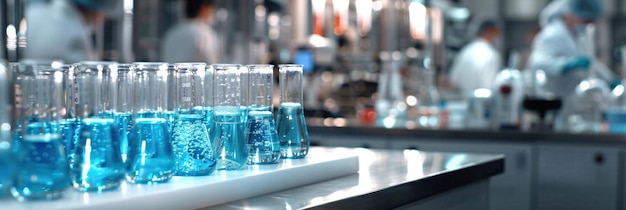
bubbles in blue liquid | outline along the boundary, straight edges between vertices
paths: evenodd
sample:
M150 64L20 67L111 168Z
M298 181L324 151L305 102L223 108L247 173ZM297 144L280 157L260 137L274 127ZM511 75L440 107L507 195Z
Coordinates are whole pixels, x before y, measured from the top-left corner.
M10 148L0 148L0 198L7 196L9 193L10 187L12 187L13 179L16 167L16 161L13 154L10 150Z
M245 135L247 139L249 153L248 164L270 164L277 163L280 158L280 147L272 112L270 111L250 111L248 117L246 133Z
M96 191L113 189L118 187L125 174L125 169L119 151L120 145L114 119L91 118L81 119L80 127L78 130L79 139L76 145L76 150L74 156L74 161L71 166L72 176L72 180L74 187L82 191Z
M308 153L310 143L305 121L302 105L298 103L282 103L278 109L277 118L277 129L281 150L281 156L284 158L304 158Z
M57 134L37 134L35 135L24 135L20 141L20 148L18 154L18 167L14 181L14 186L11 192L19 199L26 199L30 200L45 199L53 199L60 198L64 189L70 184L69 171L65 157L63 154L61 143L61 135Z
M215 111L213 126L211 129L210 138L214 146L216 153L217 161L217 168L221 170L234 170L241 169L246 164L248 156L248 151L245 137L244 136L240 112L225 112Z
M131 134L128 158L127 163L127 171L126 180L132 183L152 183L165 182L170 180L174 173L175 163L172 146L168 130L168 124L165 118L136 118L132 133Z
M173 130L174 130L172 143L176 160L176 164L175 175L186 176L196 176L207 175L216 170L216 162L215 153L211 144L206 126L205 127L206 120L205 113L200 114L179 114L176 118Z

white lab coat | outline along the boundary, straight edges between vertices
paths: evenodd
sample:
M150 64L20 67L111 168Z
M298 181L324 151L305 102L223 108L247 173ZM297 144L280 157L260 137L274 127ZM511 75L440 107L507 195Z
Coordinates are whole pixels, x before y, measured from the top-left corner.
M188 20L177 25L166 33L163 44L161 49L162 53L162 60L169 63L184 62L204 62L210 64L219 63L219 48L217 36L213 29L205 22L197 20Z
M464 47L454 61L450 75L450 80L455 87L459 88L464 96L470 96L475 89L484 88L490 89L497 73L501 67L501 59L497 50L487 41L479 37Z
M534 39L528 66L532 69L537 70L543 70L546 75L547 82L544 89L552 93L556 96L565 97L569 96L581 81L589 75L586 72L574 71L564 75L562 72L564 65L571 59L577 56L585 54L585 49L579 43L572 33L568 29L561 19L555 19L547 24Z
M24 53L24 58L29 59L49 59L61 60L67 63L74 63L89 60L99 60L94 48L93 44L90 38L93 32L91 28L84 20L79 11L69 0L54 0L49 3L37 5L30 5L26 12L27 28L27 46Z

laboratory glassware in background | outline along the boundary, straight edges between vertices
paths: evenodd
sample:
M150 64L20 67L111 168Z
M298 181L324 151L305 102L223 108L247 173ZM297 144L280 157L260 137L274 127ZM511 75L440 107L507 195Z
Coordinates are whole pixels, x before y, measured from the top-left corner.
M174 173L175 162L165 110L167 106L168 92L168 64L157 62L135 62L132 67L135 74L135 78L134 89L135 93L134 114L134 126L131 132L128 157L126 165L127 167L126 180L132 183L142 184L166 182L170 180Z
M117 99L117 62L82 62L77 64L76 77L78 91L75 100L75 108L79 122L77 130L77 141L75 147L74 160L70 166L73 186L80 191L99 191L115 189L119 186L124 177L125 169L120 153L120 145L113 112L113 107Z
M377 119L375 124L389 128L404 124L406 117L406 111L407 107L404 98L403 86L399 67L402 54L396 51L392 53L388 52L380 52L380 58L382 65L381 72L379 76L377 95L375 106Z
M492 127L497 130L516 130L521 128L521 122L522 102L524 95L524 82L521 73L517 68L518 64L518 55L515 53L510 54L509 67L502 70L497 73L494 81L492 90L493 96L492 123Z
M408 67L406 88L407 88L406 104L408 107L408 114L409 120L415 120L415 121L419 127L432 128L438 128L440 125L440 97L435 82L435 74L431 66L431 60L427 57L421 58L416 55L412 55Z
M174 120L172 139L173 148L176 161L175 171L175 175L180 176L199 176L208 175L216 170L216 162L215 153L211 144L206 124L206 107L204 81L206 63L175 63L175 69L176 88L175 101L176 113Z
M308 153L310 142L307 127L305 122L303 106L302 107L303 95L302 76L303 65L279 65L279 74L280 102L276 120L278 137L280 144L282 158L304 158Z
M10 70L4 61L0 60L0 167L3 170L0 170L0 199L8 195L13 182L14 173L15 173L16 161L12 152L11 131L11 127L9 113L9 109L11 106L9 98L9 82L10 80L8 72Z
M17 98L16 103L20 118L16 121L20 124L14 136L15 148L17 154L18 166L12 190L13 196L20 200L56 199L61 197L64 190L70 185L69 167L62 146L63 142L56 121L61 119L64 104L59 103L63 97L57 88L62 87L59 83L62 79L62 73L58 68L54 69L48 65L39 65L28 63L21 63L16 66L15 72L17 80L15 85Z
M246 141L248 145L249 153L248 164L270 164L277 163L280 158L280 144L278 141L276 126L273 114L273 73L274 65L249 65L249 82L247 86L249 93L248 101L249 101L247 121L246 125L245 134Z
M210 133L210 138L213 143L217 158L217 168L220 170L235 170L240 169L245 166L248 158L248 151L243 130L242 112L240 94L241 94L240 87L241 83L240 78L241 68L247 68L236 64L218 64L213 66L214 71L213 90L214 105L213 124Z
M611 103L609 108L606 113L606 119L609 127L608 130L611 133L619 133L626 134L626 81L624 78L626 75L626 46L621 46L620 50L622 58L622 71L620 75L622 76L621 84L617 85L612 91L611 96Z

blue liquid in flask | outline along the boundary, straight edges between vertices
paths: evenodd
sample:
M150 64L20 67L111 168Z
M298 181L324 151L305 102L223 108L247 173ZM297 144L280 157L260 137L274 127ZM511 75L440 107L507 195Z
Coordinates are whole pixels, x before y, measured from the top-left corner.
M173 137L172 141L176 163L175 175L180 176L199 176L208 175L216 170L216 162L215 153L209 139L209 135L205 125L206 119L204 112L197 114L179 114L173 128Z
M20 147L18 155L18 167L12 190L12 195L20 200L47 200L60 198L65 188L70 185L70 179L68 165L62 150L62 139L60 134L39 134L35 135L24 135L20 141Z
M215 111L213 126L211 130L210 138L213 142L214 149L216 153L217 161L217 170L234 170L241 169L246 164L248 157L248 152L243 130L240 112L225 112Z
M281 156L284 158L304 158L308 153L310 143L308 133L305 122L302 105L299 103L282 103L278 109L277 118L277 129L281 150Z
M71 168L72 174L72 183L75 188L82 191L103 191L117 188L124 177L125 169L119 151L118 133L114 129L115 119L91 118L81 119L81 124L78 133L79 139L76 145L75 158Z
M175 160L174 159L172 146L168 130L168 124L165 118L136 118L130 140L129 153L127 163L127 169L126 180L132 183L137 183L141 184L148 183L155 183L166 182L170 180L174 173Z
M273 164L278 162L280 158L280 147L272 112L270 111L249 111L246 134L249 152L248 164Z

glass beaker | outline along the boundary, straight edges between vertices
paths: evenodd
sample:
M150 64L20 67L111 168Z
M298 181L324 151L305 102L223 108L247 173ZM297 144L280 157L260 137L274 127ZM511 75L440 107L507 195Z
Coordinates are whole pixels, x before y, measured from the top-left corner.
M16 131L14 148L17 153L18 166L12 190L12 194L19 200L57 199L61 197L64 190L70 183L70 178L68 164L62 146L61 134L57 128L57 121L62 118L62 112L64 108L62 102L62 87L62 70L54 69L50 66L39 66L23 63L16 68L17 81L15 85L17 98L16 99L16 107L20 113L17 121L19 125Z
M302 76L303 65L279 65L279 75L280 103L277 115L277 132L280 145L282 158L304 158L308 153L310 142L304 116L304 110L302 104L303 97Z
M249 112L247 118L245 133L247 141L249 152L248 164L270 164L277 163L280 158L280 145L278 138L273 112L273 65L249 65L249 82L247 86L249 91Z
M231 64L220 64L213 65L214 73L213 87L214 104L213 125L210 131L210 138L213 142L214 149L217 157L217 166L218 170L235 170L240 169L246 164L248 157L248 151L243 130L243 125L241 109L240 88L240 71L241 65Z
M168 98L167 96L165 111L164 110L166 120L168 125L168 130L171 135L173 132L174 122L176 114L176 107L177 93L176 79L175 74L176 76L176 68L175 64L168 64L168 73L167 86Z
M72 179L73 186L80 191L100 191L114 189L118 187L124 177L125 169L120 153L120 145L115 118L115 111L114 107L117 101L117 90L118 64L114 62L92 62L88 61L77 64L76 77L78 90L75 100L75 109L79 122L77 130L77 140L74 153L74 159L71 165Z
M180 176L199 176L208 175L216 170L216 162L215 153L211 144L206 124L206 108L204 81L206 63L176 63L176 94L177 98L175 98L176 114L174 121L172 141L176 162L175 175Z
M135 72L135 78L134 89L135 93L134 114L134 126L131 132L127 164L126 162L127 169L126 180L132 183L157 183L169 181L173 175L175 163L166 113L168 94L168 64L157 62L135 62L132 67Z

